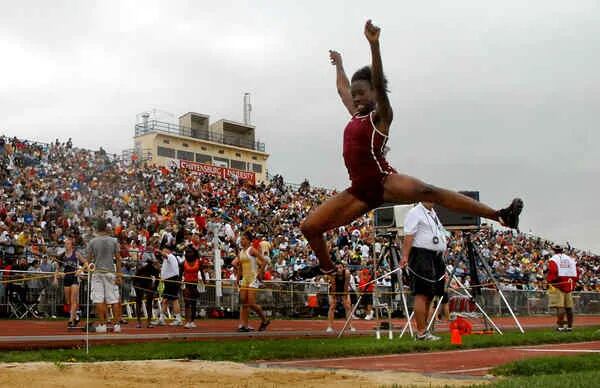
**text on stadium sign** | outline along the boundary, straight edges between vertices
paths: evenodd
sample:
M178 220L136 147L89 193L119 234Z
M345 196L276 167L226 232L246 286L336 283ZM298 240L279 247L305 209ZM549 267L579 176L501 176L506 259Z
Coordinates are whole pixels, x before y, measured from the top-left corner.
M184 168L197 173L221 176L222 178L237 177L238 179L242 179L254 185L255 183L255 173L231 168L217 166L188 161L180 160L180 168Z

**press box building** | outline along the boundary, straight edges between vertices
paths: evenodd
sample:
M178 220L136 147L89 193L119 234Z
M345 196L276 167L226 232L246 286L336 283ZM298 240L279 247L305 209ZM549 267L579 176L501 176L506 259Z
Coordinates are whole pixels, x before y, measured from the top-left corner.
M143 114L141 121L135 124L134 151L135 155L143 155L143 159L160 166L169 166L175 163L179 166L201 173L226 175L230 174L257 183L267 181L267 163L269 155L265 151L265 144L256 140L255 131L255 126L224 119L209 124L209 116L204 114L189 112L179 117L179 124L174 124L150 119L150 114Z

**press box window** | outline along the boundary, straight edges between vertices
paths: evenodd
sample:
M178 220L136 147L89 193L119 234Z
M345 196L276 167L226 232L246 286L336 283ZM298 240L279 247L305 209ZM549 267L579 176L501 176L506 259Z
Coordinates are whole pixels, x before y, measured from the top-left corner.
M231 160L231 168L234 168L240 170L246 170L246 163L242 161L235 160Z
M174 149L158 146L157 151L158 156L170 158L175 158L175 151Z
M204 154L196 153L196 162L203 163L212 163L212 156Z
M177 159L190 161L194 161L194 153L192 152L180 150L177 150Z
M225 158L215 157L213 157L213 165L215 165L221 167L229 167L229 160Z

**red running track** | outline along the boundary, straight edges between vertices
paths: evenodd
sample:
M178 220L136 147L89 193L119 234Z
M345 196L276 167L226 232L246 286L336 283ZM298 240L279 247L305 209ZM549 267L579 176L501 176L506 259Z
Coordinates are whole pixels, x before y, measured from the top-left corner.
M90 343L117 343L176 340L196 340L253 338L288 338L329 337L337 334L326 334L323 330L328 326L325 320L274 320L266 332L242 333L236 333L237 320L197 320L198 327L194 329L166 326L150 329L146 328L136 329L134 321L127 325L122 325L122 333L110 333L106 334L90 333L89 337ZM67 330L65 321L29 320L24 321L10 320L0 320L0 350L15 349L33 349L82 346L85 340L85 332ZM552 327L555 321L555 317L547 316L538 317L521 317L520 321L525 329L539 327ZM358 332L352 333L346 332L347 335L374 335L375 322L361 320L352 322ZM600 316L577 316L575 322L575 326L581 326L600 325ZM513 320L507 317L493 319L502 330L515 328ZM404 325L405 320L393 320L395 336ZM343 321L337 320L334 327L339 330L343 325ZM447 324L437 326L438 331L447 331ZM387 330L382 330L382 337L386 338ZM259 325L256 321L255 328Z
M346 369L370 371L380 371L387 370L433 374L482 376L487 374L493 367L513 361L533 357L566 355L588 353L600 353L600 341L532 346L477 349L438 352L356 357L275 362L263 362L260 366L279 367Z

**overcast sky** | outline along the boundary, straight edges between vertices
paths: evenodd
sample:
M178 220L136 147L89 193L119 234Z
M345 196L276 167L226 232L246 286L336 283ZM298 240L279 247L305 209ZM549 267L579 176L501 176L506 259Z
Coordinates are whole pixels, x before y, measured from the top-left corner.
M390 83L390 98L395 112L388 157L397 170L448 188L480 190L482 200L495 207L505 206L514 195L525 200L522 230L600 253L599 192L600 155L597 113L600 107L600 6L598 1L414 1L410 2L372 1L187 1L71 1L3 2L0 8L0 132L41 141L72 138L75 145L118 152L131 146L136 113L155 108L178 116L188 111L210 114L212 122L221 118L242 121L242 93L251 92L257 138L267 144L270 171L296 183L307 177L314 185L343 188L349 184L341 155L342 132L348 117L335 91L335 72L328 60L328 48L341 51L348 74L371 61L368 46L362 31L367 17L382 28L381 45L384 68Z

